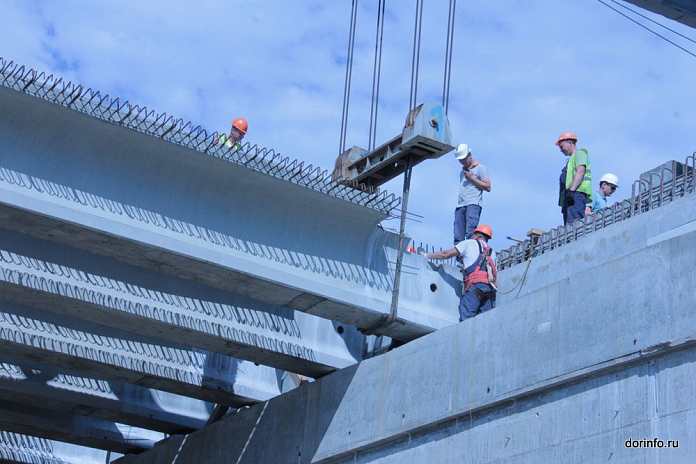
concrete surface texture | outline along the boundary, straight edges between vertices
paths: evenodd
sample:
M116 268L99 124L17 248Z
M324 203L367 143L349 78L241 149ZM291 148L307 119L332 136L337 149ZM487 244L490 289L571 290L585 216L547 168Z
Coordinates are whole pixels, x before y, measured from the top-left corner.
M0 87L0 108L5 116L0 123L0 215L4 226L23 233L66 244L152 270L173 275L272 304L316 315L364 329L380 324L389 312L398 236L377 226L388 214L358 203L334 196L262 172L81 113L6 87ZM406 341L455 322L457 315L445 309L456 303L456 294L429 290L431 282L441 289L448 285L446 277L433 272L426 276L405 272L400 287L419 290L402 294L398 318L380 331L386 335ZM35 134L40 126L42 137L34 137L29 144L24 134Z
M188 433L203 426L216 403L239 407L267 400L300 384L295 372L316 378L363 360L366 338L354 325L409 340L455 322L458 282L457 270L425 267L423 258L409 254L404 258L398 318L380 327L389 313L398 239L378 225L398 203L382 193L358 190L328 181L321 173L257 147L245 147L244 153L226 151L200 130L183 128L180 121L149 118L132 106L93 100L94 93L65 82L51 91L30 72L15 73L0 59L0 268L0 428L15 437L10 441L38 446L7 448L29 458L63 460L61 453L49 458L40 449L56 440L127 453L145 450L166 433Z
M322 173L253 146L232 153L202 131L128 105L95 99L95 94L67 83L52 90L29 72L14 72L0 59L0 314L0 428L9 447L0 442L0 460L58 462L81 448L58 445L61 440L120 453L143 453L122 462L628 462L658 460L682 463L695 454L693 385L695 344L696 195L692 194L589 234L534 258L529 267L517 264L499 274L502 291L525 279L516 292L500 297L497 309L456 326L460 274L455 267L430 263L414 253L404 255L398 316L388 320L398 243L397 236L378 225L395 207L386 196L333 184ZM384 355L363 361L365 338L356 328L371 329L409 343ZM193 433L211 412L215 402L241 408L219 422ZM625 448L626 439L679 440L678 449ZM287 371L323 378L303 385ZM153 446L165 433L188 433ZM114 457L85 452L85 462Z
M92 448L88 448L62 442L17 434L9 432L0 431L0 462L21 463L62 464L75 461L75 457L79 457L80 464L102 464L120 456L120 454Z
M264 403L247 408L207 428L184 437L175 437L143 454L119 460L125 464L164 462L311 462L661 462L691 463L696 453L696 400L692 394L696 363L696 195L690 194L662 207L604 229L535 259L521 294L508 298L492 311L420 338L388 353L340 371ZM525 266L515 266L504 273L522 272ZM647 447L649 441L664 448ZM506 274L500 281L514 281Z

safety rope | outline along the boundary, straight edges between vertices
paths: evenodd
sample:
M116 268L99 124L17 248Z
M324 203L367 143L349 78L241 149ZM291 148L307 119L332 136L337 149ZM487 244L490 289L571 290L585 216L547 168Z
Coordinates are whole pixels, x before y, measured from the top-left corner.
M369 135L368 147L368 151L372 151L375 147L377 128L377 119L381 70L384 23L386 0L380 0L377 13L377 27L375 43L375 53L373 69L373 81L371 107Z
M532 260L530 257L527 261L527 266L521 278L517 283L511 290L507 291L503 291L499 290L497 286L491 281L490 283L492 287L496 290L496 292L503 294L508 294L513 292L525 279Z
M348 50L347 55L346 72L344 88L344 94L342 116L341 128L339 146L339 155L345 151L345 147L347 132L347 126L352 74L353 56L355 40L355 34L357 14L358 0L353 0L352 5L349 33Z

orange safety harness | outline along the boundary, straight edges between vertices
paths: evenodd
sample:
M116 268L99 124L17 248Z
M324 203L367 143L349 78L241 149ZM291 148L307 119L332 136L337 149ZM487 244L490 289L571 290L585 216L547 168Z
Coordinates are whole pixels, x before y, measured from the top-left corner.
M492 251L491 247L487 246L477 239L476 241L479 247L480 255L476 262L470 266L465 270L466 276L464 282L465 285L464 292L468 291L471 286L475 283L495 284L497 280L497 271L491 255ZM492 270L492 282L489 278L488 268Z

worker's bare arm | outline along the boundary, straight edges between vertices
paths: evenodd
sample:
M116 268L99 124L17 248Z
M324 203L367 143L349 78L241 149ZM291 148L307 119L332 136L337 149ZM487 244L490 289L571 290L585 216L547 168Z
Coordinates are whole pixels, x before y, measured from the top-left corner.
M491 189L490 184L490 180L480 180L476 177L472 171L465 171L465 177L470 181L478 188L485 191L490 192Z
M585 174L586 168L584 165L579 165L581 166L577 166L575 175L573 177L571 185L569 190L575 191L580 185L581 184Z
M431 253L421 254L429 259L440 260L444 260L460 255L459 251L454 247L447 250Z

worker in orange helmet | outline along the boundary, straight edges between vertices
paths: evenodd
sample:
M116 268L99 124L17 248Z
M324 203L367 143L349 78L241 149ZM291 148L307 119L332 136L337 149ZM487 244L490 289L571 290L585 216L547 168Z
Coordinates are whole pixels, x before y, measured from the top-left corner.
M561 171L559 190L559 206L561 206L564 224L568 224L585 217L586 205L592 203L591 171L588 151L584 149L578 149L576 145L578 140L576 135L571 132L565 132L560 135L556 144L564 155L568 157L565 167Z
M237 118L232 121L229 137L224 134L220 135L219 142L225 144L227 147L232 148L239 150L242 148L241 142L246 134L248 129L248 125L247 121L243 118Z
M495 252L488 246L488 242L492 237L492 230L489 226L484 224L477 227L474 231L471 239L463 240L450 249L438 252L428 253L420 249L419 254L429 259L444 260L454 257L462 256L463 261L463 273L464 277L462 293L459 306L460 322L489 310L495 307L497 272Z

